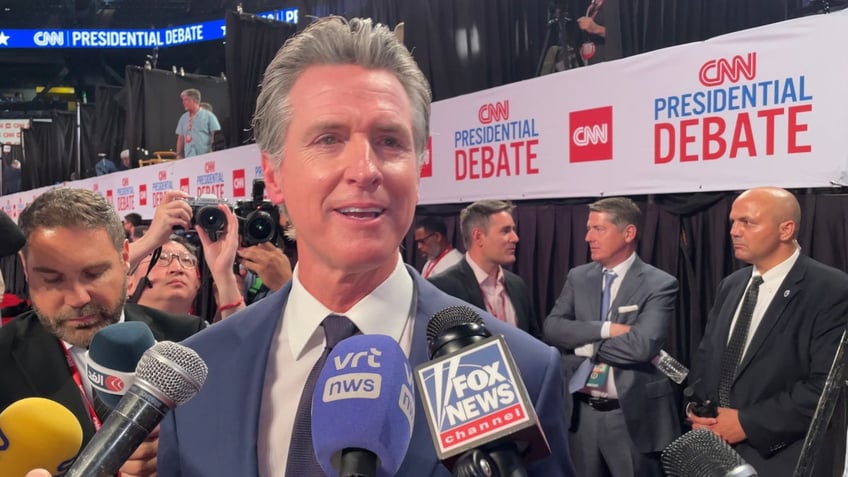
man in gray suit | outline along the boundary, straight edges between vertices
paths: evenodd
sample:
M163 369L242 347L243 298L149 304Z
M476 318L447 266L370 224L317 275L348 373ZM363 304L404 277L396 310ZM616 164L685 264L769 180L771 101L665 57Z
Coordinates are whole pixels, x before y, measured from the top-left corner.
M678 284L674 277L641 261L635 252L641 214L637 205L627 198L606 198L591 204L586 235L593 262L570 270L558 301L544 323L544 340L559 348L563 355L565 378L574 400L570 446L578 476L646 477L662 475L658 452L680 434L680 425L671 382L650 363L663 347L673 314Z

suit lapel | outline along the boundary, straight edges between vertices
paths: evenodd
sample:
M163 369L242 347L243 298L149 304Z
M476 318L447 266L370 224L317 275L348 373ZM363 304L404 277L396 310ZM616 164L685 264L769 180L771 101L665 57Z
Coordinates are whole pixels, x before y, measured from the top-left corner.
M466 289L468 296L472 298L471 303L472 304L482 309L487 310L480 287L476 277L472 269L465 258L461 261L460 270L463 275L461 282L462 282Z
M528 315L526 311L529 308L526 303L527 297L518 293L519 285L515 282L515 278L504 271L504 285L505 291L515 311L516 319L516 326L520 329L525 330L529 330Z
M15 348L12 352L13 358L20 371L28 380L34 395L45 397L61 404L67 408L76 416L82 427L84 442L88 441L95 432L93 424L81 397L79 389L71 376L70 369L64 354L61 350L62 345L58 339L49 333L38 323L29 323L31 327L24 338L16 340ZM81 379L86 371L81 368ZM32 319L38 321L33 315Z
M579 297L582 299L585 298L588 304L589 310L587 313L590 321L600 320L602 292L602 267L593 261L591 268L590 266L586 273L587 278L584 283L587 288L584 291L584 296ZM576 317L580 319L581 315L579 312Z
M609 313L610 321L617 323L621 322L617 311L619 307L632 301L632 298L639 288L641 284L641 276L643 272L644 263L637 256L629 269L625 275L620 285L615 297L610 305L610 311ZM600 300L597 308L600 310Z
M759 351L773 328L781 320L784 311L789 302L799 294L803 288L803 280L806 269L806 260L804 256L799 256L797 260L778 289L765 312L747 349L740 364L736 379L740 376Z

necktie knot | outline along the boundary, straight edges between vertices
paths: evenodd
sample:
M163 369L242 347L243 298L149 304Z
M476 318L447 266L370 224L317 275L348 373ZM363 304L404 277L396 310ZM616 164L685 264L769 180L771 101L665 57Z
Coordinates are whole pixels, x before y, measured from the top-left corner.
M612 270L608 269L604 269L603 273L604 277L604 286L605 288L609 287L614 279L617 278L617 274Z
M764 281L761 275L753 275L751 281L751 287L755 288L760 286Z
M340 315L330 314L322 322L322 326L324 330L327 350L331 350L341 341L355 334L357 330L356 325L347 317Z

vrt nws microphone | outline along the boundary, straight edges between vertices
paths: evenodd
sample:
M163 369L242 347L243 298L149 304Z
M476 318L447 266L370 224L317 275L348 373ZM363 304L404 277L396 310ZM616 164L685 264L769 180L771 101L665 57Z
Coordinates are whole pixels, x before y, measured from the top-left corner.
M662 452L662 463L667 477L757 477L757 472L751 465L744 461L740 455L718 436L708 429L701 428L686 433L667 446Z
M204 384L208 370L203 360L192 350L168 340L157 344L144 353L136 369L135 381L97 433L83 450L66 475L68 477L89 477L115 474L127 459L170 410L192 398Z
M494 468L502 477L527 475L524 463L550 455L550 449L540 425L531 401L503 336L492 336L477 313L467 306L453 306L437 312L428 324L427 331L431 360L415 368L415 376L438 457L456 475L494 475L486 471Z
M340 342L332 349L316 383L312 404L312 425L313 445L317 460L328 477L394 477L401 466L409 446L414 420L415 401L411 366L397 342L388 335L354 335Z
M109 325L98 331L94 336L87 352L87 376L95 397L95 409L99 417L105 419L135 381L135 370L143 354L156 343L155 339L148 325L142 322L122 322Z
M19 400L8 406L0 415L0 473L5 477L22 477L35 468L47 469L53 476L62 476L76 456L81 446L83 437L82 429L78 420L72 412L59 403L45 398L33 397Z

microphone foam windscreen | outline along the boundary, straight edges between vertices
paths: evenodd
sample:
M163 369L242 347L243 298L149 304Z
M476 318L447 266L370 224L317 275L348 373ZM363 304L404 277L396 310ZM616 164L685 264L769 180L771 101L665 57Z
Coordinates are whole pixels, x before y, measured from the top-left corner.
M143 354L156 343L153 335L148 325L142 322L123 322L106 326L94 335L88 351L88 371L87 376L99 398L110 408L114 408L122 397L133 383L135 370Z
M13 477L24 476L32 469L43 468L55 475L62 475L76 456L81 446L83 435L79 421L68 409L56 402L48 399L33 397L19 400L8 406L0 415L0 475Z
M18 252L25 244L25 237L20 229L6 213L0 210L0 257L4 257Z
M471 323L478 325L483 325L483 318L468 306L452 306L443 309L436 313L428 323L426 334L429 342L431 342L443 332L448 329L458 325L463 325Z
M409 446L414 418L414 386L411 366L397 342L385 335L356 335L338 343L329 355L316 383L312 404L312 426L313 444L317 460L329 477L338 476L339 461L342 450L355 448L371 451L379 458L377 477L390 477L397 474Z
M136 383L145 387L150 386L172 402L172 407L183 404L189 400L198 392L205 382L208 372L206 364L200 356L193 350L182 345L169 341L164 341L158 343L144 353L136 368Z
M752 468L744 461L740 455L718 436L708 429L701 428L686 433L667 446L662 453L662 463L667 477L724 477L728 475L733 475L737 477L752 477L757 475Z

